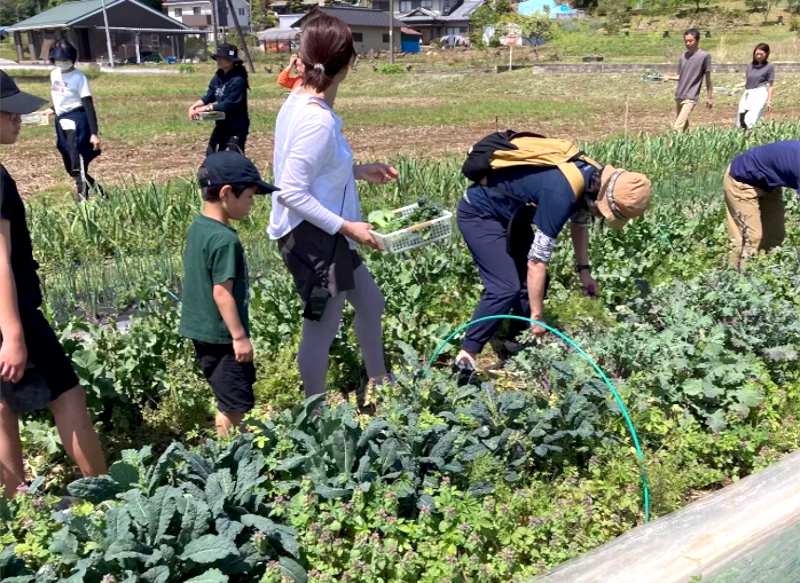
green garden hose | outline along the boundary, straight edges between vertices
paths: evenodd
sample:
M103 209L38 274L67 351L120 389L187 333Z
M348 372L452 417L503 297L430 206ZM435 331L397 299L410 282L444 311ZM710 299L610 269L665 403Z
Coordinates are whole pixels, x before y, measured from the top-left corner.
M649 481L645 463L645 457L638 436L627 409L618 391L613 383L590 355L584 351L578 343L566 334L540 321L520 316L508 315L495 315L482 317L459 326L448 335L438 346L427 363L425 370L429 370L445 349L452 339L468 328L484 321L504 319L522 321L545 329L553 334L578 353L593 369L606 385L613 396L622 414L632 440L640 470L640 477L642 489L644 522L649 522L650 512L650 496Z

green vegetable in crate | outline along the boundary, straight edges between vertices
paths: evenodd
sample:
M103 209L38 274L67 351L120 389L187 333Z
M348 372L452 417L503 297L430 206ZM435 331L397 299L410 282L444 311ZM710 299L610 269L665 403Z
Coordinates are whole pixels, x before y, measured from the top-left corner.
M368 216L368 222L371 223L376 231L383 234L387 234L438 218L443 214L442 206L424 199L420 199L417 203L419 206L409 216L402 218L393 210L382 209L371 212Z
M418 207L408 219L411 225L429 221L442 216L443 212L441 206L426 199L420 199L418 202Z
M385 233L397 230L396 225L401 222L392 210L380 209L371 212L368 216L368 222L373 225L373 226L376 231Z

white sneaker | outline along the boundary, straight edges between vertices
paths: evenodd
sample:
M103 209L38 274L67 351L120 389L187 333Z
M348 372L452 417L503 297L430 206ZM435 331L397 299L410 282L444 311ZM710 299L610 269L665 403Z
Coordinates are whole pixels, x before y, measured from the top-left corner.
M454 366L456 368L460 371L475 371L477 368L477 364L474 357L464 350L460 350L458 354L455 359Z
M456 357L453 366L453 371L456 375L456 381L458 386L464 386L468 384L479 384L479 379L477 373L477 364L474 357L462 349Z

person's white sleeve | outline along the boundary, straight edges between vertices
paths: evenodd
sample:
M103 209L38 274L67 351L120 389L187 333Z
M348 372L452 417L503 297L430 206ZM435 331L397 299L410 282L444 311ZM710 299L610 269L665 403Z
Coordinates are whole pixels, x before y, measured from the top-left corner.
M79 91L79 98L91 97L91 93L87 77L82 73L80 86Z
M54 108L54 106L56 99L56 92L54 91L55 75L55 70L50 71L50 86L51 98L51 102Z
M321 204L311 193L311 185L320 168L324 168L330 159L334 156L336 144L336 128L332 115L321 110L314 113L308 112L293 132L292 140L277 186L280 190L275 193L279 201L311 223L330 234L334 234L339 231L344 223L344 219Z

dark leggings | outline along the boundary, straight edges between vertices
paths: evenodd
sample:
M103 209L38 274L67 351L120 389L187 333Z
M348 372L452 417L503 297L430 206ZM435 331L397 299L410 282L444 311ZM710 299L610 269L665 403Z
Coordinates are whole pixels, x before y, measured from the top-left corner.
M247 136L247 131L241 132L234 132L222 127L216 126L211 134L207 148L207 155L219 151L231 150L238 151L244 155Z
M298 357L298 364L307 398L325 392L330 350L333 341L339 330L346 299L355 309L354 327L364 360L367 374L371 379L380 380L386 375L386 371L382 335L382 316L385 306L385 300L366 266L362 264L354 272L355 285L353 289L340 293L329 299L321 319L317 321L304 318L302 337Z
M68 151L59 149L66 172L74 179L76 186L78 198L88 198L89 190L96 186L96 180L88 173L88 167L91 161L82 160L77 145L76 131L64 131L64 135L66 140L70 146ZM83 176L81 172L81 162L83 165Z

